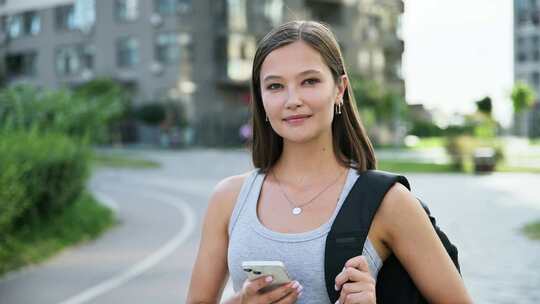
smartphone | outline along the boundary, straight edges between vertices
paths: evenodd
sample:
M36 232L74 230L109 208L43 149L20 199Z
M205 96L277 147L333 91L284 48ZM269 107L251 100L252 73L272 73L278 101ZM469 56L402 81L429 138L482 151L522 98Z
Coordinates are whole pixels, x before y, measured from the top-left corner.
M273 280L270 285L260 290L261 292L265 293L291 281L285 266L283 262L279 261L243 261L242 264L243 271L247 274L248 279L252 280L258 278L262 276L272 276Z

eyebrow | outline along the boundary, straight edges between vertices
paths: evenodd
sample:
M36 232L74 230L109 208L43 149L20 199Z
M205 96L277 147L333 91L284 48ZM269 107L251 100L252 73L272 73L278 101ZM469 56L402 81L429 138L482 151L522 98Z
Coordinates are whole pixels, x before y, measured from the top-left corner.
M323 74L319 71L314 69L310 69L299 73L297 77L301 77L305 75L314 73L317 74ZM276 79L281 79L282 77L274 75L269 75L264 78L263 82L265 82L269 80Z

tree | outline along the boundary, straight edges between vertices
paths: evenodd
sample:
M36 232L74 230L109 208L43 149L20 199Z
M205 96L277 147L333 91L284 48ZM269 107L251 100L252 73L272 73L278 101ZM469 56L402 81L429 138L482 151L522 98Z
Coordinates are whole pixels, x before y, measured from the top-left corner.
M492 115L492 101L490 97L488 96L487 96L482 99L478 101L476 101L476 104L478 112L482 113L489 117L493 116Z
M511 97L513 104L514 112L516 115L516 120L520 120L521 122L519 129L517 130L519 134L523 136L528 137L528 117L529 113L528 111L534 103L536 97L534 91L526 84L521 82L517 82L514 86L512 90Z
M391 131L395 141L401 123L406 119L408 107L403 96L392 90L386 88L376 81L364 78L358 75L352 75L350 79L351 86L357 103L358 108L365 125L370 133L374 142L378 143L379 137L375 134L377 130L385 129Z
M521 82L517 82L514 86L512 90L511 97L513 103L514 113L520 113L530 108L534 103L536 97L534 92L532 88L531 88L526 84Z

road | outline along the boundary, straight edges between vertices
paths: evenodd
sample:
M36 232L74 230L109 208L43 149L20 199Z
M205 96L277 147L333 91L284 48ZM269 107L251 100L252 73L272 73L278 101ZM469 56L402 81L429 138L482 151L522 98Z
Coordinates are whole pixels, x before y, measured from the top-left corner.
M0 304L154 303L184 303L200 236L201 223L212 188L223 177L244 172L251 168L249 154L238 150L190 150L179 152L140 151L136 153L145 158L157 160L163 164L162 168L150 170L127 170L99 169L92 178L88 188L115 210L119 223L99 239L66 250L43 264L12 273L0 280ZM517 231L526 222L540 218L540 175L526 174L498 174L479 176L456 174L409 174L414 194L426 202L438 219L439 223L459 249L464 280L476 303L540 303L540 242L529 241ZM231 294L229 285L224 293Z

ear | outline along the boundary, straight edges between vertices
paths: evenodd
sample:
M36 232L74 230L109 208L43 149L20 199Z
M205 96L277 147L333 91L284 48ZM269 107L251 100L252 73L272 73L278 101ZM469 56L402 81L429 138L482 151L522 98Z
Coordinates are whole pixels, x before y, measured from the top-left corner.
M335 102L336 104L343 101L344 94L346 89L347 89L348 83L348 79L346 75L342 75L338 78L337 83L337 90Z

